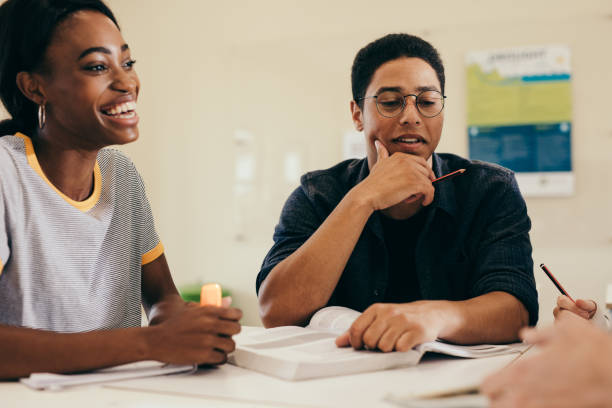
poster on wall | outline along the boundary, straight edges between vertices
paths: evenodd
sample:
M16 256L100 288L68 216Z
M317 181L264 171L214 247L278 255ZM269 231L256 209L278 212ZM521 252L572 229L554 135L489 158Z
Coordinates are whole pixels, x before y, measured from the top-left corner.
M568 46L530 46L473 52L466 57L467 89L467 126L470 158L499 164L514 171L522 193L526 196L568 196L574 193L574 176L572 172L571 147L572 123L570 53Z

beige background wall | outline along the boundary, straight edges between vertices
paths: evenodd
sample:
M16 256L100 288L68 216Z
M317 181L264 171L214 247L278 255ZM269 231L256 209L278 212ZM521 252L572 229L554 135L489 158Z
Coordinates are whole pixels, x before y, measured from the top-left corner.
M467 155L464 56L472 50L528 45L568 44L572 51L574 112L573 155L577 189L573 198L526 199L533 224L534 263L546 262L573 294L603 300L605 284L612 282L612 127L610 120L612 85L612 53L608 52L612 33L612 3L606 0L570 1L385 1L254 1L220 2L192 0L108 0L132 49L143 86L138 110L141 118L141 140L126 148L145 178L158 226L178 286L196 281L217 281L232 291L236 305L245 310L244 324L259 324L254 288L255 275L272 241L272 232L285 199L298 183L284 174L286 156L299 157L301 172L328 167L342 159L342 135L352 128L349 112L350 88L350 65L357 50L370 41L389 32L407 32L423 36L439 49L446 67L448 98L443 136L438 150ZM541 298L542 322L549 322L556 292L538 269L536 273ZM236 195L236 160L246 155L255 157L253 178L239 183L243 195ZM251 134L252 142L238 146L235 132Z

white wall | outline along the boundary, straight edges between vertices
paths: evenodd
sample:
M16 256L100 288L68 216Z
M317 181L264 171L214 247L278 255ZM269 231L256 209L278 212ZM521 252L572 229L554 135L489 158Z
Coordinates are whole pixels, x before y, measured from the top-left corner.
M141 140L125 148L136 162L147 183L157 223L178 286L197 280L217 281L232 291L237 305L245 310L244 324L259 324L253 281L272 240L271 236L283 202L298 182L285 180L283 163L287 153L299 154L303 171L329 167L341 159L343 132L352 129L349 112L351 63L356 51L368 42L390 32L408 32L422 36L438 48L445 64L447 76L445 126L439 150L467 155L464 55L473 50L528 45L568 44L572 51L574 112L573 155L577 192L572 198L526 200L533 223L532 237L535 263L545 262L572 293L603 300L605 283L612 282L612 216L608 214L612 201L612 128L609 117L612 82L612 56L607 45L612 36L612 3L606 0L572 1L407 1L266 1L216 2L177 0L171 4L160 0L109 0L134 54L143 87L140 100ZM234 197L235 160L248 149L257 159L252 191L239 200ZM549 321L556 291L539 270L535 271L541 295L542 321ZM247 130L255 138L249 149L235 146L235 130Z

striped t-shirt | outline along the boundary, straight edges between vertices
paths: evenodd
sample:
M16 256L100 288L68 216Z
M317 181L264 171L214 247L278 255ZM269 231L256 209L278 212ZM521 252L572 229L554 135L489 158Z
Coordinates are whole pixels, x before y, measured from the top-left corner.
M116 149L106 148L99 151L94 171L94 188L90 198L80 202L72 200L50 183L38 163L31 140L26 135L0 136L0 324L50 330L60 332L73 332L141 326L141 266L153 261L164 252L155 229L153 219L141 177L130 160Z

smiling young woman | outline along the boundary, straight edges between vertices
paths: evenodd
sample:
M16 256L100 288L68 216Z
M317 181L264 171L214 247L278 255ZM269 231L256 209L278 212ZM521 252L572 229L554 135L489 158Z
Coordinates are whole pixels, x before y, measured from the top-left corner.
M12 119L0 123L0 303L0 378L16 378L36 371L73 372L147 359L176 363L220 364L235 347L231 336L239 331L240 310L228 307L199 307L182 301L174 285L154 223L142 180L131 161L120 152L106 146L131 142L139 138L136 108L140 86L128 44L124 40L112 12L100 0L9 0L0 7L0 97ZM150 327L140 328L142 304L148 314Z

